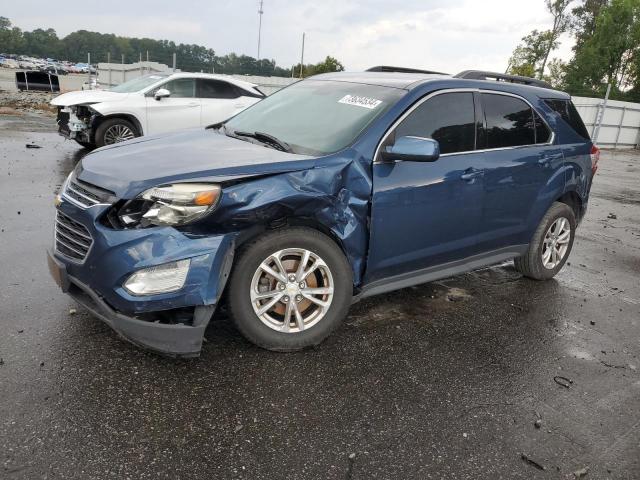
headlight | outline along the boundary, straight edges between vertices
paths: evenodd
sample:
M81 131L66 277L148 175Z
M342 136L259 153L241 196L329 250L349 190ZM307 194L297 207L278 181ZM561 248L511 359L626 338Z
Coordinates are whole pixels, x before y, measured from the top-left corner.
M200 183L181 183L151 188L140 195L136 200L143 201L145 205L141 217L133 215L126 211L120 215L120 219L126 226L139 221L142 225L146 224L172 226L184 225L203 217L215 207L220 197L221 191L220 185Z
M184 285L190 264L190 258L178 261L172 262L139 270L128 277L123 286L127 291L133 295L147 295L172 292L181 289Z

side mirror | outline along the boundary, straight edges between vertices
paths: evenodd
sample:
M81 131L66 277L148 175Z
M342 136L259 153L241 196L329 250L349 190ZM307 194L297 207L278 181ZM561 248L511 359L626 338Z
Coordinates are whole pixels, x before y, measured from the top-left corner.
M387 161L401 160L408 161L431 162L436 161L440 155L440 151L438 142L430 138L426 138L413 136L404 136L396 139L394 145L386 146L382 152L382 158Z
M154 97L155 99L159 101L163 98L170 97L171 93L170 91L164 88L160 88L155 92Z

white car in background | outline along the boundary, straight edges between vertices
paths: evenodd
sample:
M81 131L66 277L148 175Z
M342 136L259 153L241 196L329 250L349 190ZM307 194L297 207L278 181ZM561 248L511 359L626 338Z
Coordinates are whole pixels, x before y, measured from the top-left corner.
M183 129L203 127L224 121L265 97L255 84L222 75L195 73L157 73L139 77L107 90L88 90L65 93L53 99L50 103L58 108L57 122L60 134L75 141L88 149L116 143L144 135L154 135Z

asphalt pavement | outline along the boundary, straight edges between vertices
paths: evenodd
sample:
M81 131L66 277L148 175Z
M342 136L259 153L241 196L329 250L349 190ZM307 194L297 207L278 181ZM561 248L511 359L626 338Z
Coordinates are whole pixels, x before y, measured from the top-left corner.
M54 134L52 119L31 115L0 118L0 479L168 478L241 479L525 479L537 478L639 479L640 471L640 153L603 152L587 216L579 230L569 263L553 281L537 282L523 278L508 264L372 298L355 305L343 326L318 348L290 355L263 351L244 340L222 313L211 323L200 359L170 360L145 352L125 342L59 291L46 271L45 250L51 248L55 191L86 151Z

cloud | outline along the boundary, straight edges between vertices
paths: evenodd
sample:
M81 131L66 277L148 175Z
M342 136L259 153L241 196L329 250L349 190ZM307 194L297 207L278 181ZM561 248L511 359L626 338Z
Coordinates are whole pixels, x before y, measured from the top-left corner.
M261 53L264 58L274 58L280 65L287 66L299 62L302 31L306 32L305 62L318 62L328 55L336 56L352 71L375 65L386 64L419 67L451 72L472 68L503 70L511 53L521 38L531 30L549 28L551 20L542 0L406 0L402 1L376 0L325 0L321 2L308 0L265 0L264 8ZM206 45L220 54L232 52L257 56L258 0L190 0L160 4L149 0L129 1L115 0L89 8L84 3L81 9L71 2L58 3L55 10L44 0L24 0L3 6L3 14L23 29L53 26L62 36L78 29L84 29L127 36L140 36ZM571 42L567 41L553 56L568 58ZM46 9L47 15L30 15Z

